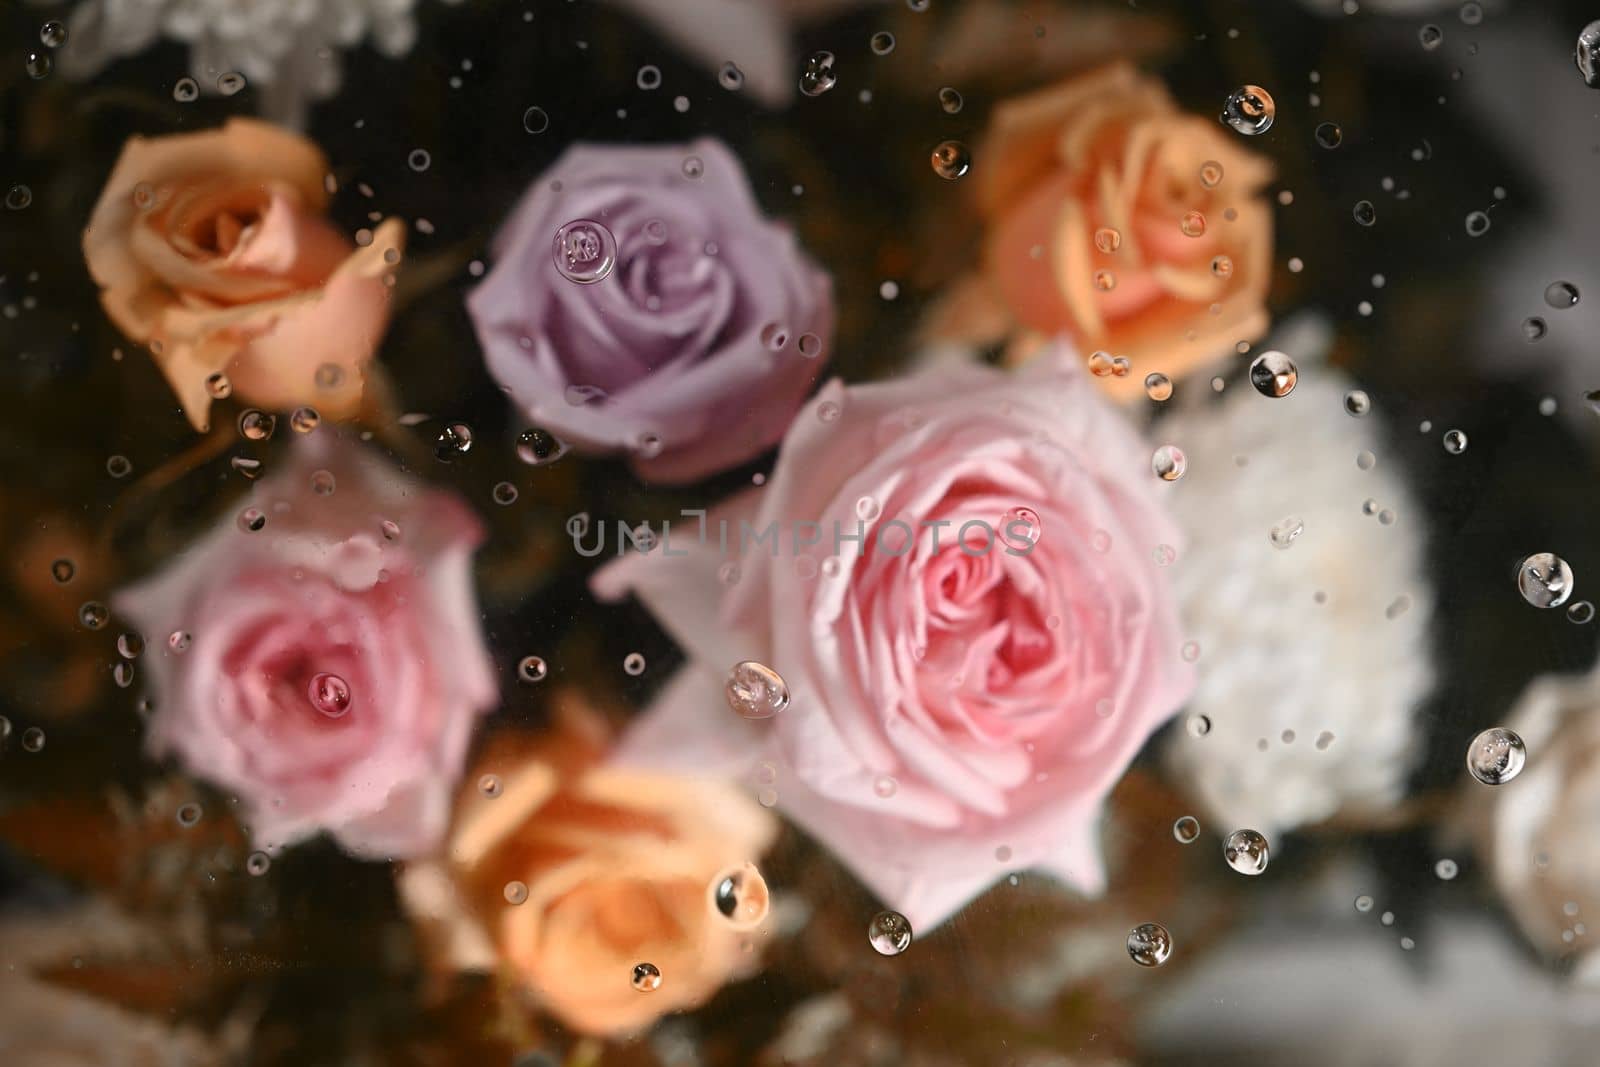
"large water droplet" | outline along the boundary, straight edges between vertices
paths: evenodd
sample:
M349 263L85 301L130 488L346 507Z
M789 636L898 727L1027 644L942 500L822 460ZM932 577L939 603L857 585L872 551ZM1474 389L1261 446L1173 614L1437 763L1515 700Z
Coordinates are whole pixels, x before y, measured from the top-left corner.
M352 694L348 684L340 675L324 672L316 674L308 683L308 699L317 711L329 718L341 718L351 709Z
M1467 768L1474 778L1486 785L1501 785L1511 781L1521 773L1526 761L1526 750L1523 740L1516 732L1500 727L1493 727L1478 734L1470 744L1466 757Z
M30 78L37 80L47 77L53 69L53 60L47 52L28 52L25 61L25 69Z
M654 964L647 962L640 962L633 967L631 975L631 985L640 992L652 992L658 989L662 982L662 976L660 970Z
M1445 432L1442 438L1443 447L1449 454L1459 454L1465 451L1468 443L1467 436L1461 431L1457 429L1452 429Z
M1130 957L1141 966L1154 967L1163 964L1170 957L1172 949L1171 935L1165 927L1157 923L1147 922L1134 927L1128 934L1126 945Z
M1519 590L1526 601L1536 607L1548 609L1563 606L1573 591L1574 575L1566 561L1548 551L1527 556L1518 566L1517 584Z
M555 435L536 427L524 431L517 437L516 450L518 457L523 463L534 466L541 466L553 463L566 454L569 446Z
M1010 509L1000 517L998 538L1008 549L1017 554L1025 554L1037 544L1042 534L1042 520L1034 509L1024 506L1018 506Z
M436 458L443 462L450 462L469 453L473 443L473 433L470 427L463 423L451 423L441 429L433 444Z
M1443 33L1441 28L1434 24L1425 24L1420 28L1418 35L1421 46L1426 50L1431 51L1439 47L1443 40Z
M1344 406L1347 413L1354 417L1364 416L1371 411L1371 403L1369 395L1363 390L1356 389L1346 393L1344 400Z
M787 684L775 670L757 661L744 661L735 665L728 674L725 685L725 697L729 707L744 719L769 719L788 706L790 694Z
M1544 291L1544 299L1548 306L1557 309L1565 309L1573 307L1579 302L1580 296L1577 287L1570 282L1563 280L1557 280L1549 284Z
M1255 85L1244 85L1235 90L1226 98L1220 119L1239 133L1252 136L1264 133L1271 128L1275 117L1275 103L1267 90Z
M1596 20L1585 26L1578 35L1574 53L1574 61L1587 86L1600 89L1600 20Z
M708 900L713 912L727 921L732 928L741 931L754 929L767 917L770 907L770 893L764 878L754 864L748 863L726 869L714 876L708 887Z
M799 84L800 91L810 97L819 96L833 88L837 82L837 75L834 69L835 56L830 52L818 51L807 59L801 73Z
M971 166L971 154L963 143L953 140L946 140L937 145L930 154L931 166L937 175L946 180L955 180L967 174Z
M62 22L55 20L48 20L41 26L39 34L41 43L50 48L58 48L64 45L68 38L68 32L66 27Z
M1239 829L1229 835L1224 845L1224 858L1231 868L1242 874L1254 876L1263 873L1267 867L1269 858L1268 844L1264 836L1252 829Z
M1182 450L1172 445L1162 445L1155 450L1152 457L1152 470L1162 480L1170 482L1180 479L1186 471L1187 465L1186 457Z
M1155 372L1146 376L1144 384L1147 396L1154 401L1166 401L1171 397L1173 390L1171 379L1165 374Z
M885 910L877 913L868 925L868 936L871 947L880 954L886 956L895 956L904 952L912 942L913 936L910 924L904 915L892 910Z
M1270 350L1261 354L1252 362L1249 372L1250 381L1256 390L1264 396L1280 399L1290 394L1298 382L1297 368L1291 359L1282 352Z
M617 251L615 239L610 230L600 223L589 219L579 219L562 226L555 235L553 253L555 265L564 277L579 284L594 284L608 276L614 265Z

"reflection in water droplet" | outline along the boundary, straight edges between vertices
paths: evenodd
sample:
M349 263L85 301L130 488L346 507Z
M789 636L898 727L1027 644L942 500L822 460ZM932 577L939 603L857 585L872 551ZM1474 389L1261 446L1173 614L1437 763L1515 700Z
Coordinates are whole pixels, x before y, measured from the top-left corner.
M1480 237L1490 229L1491 221L1487 213L1480 211L1471 211L1465 218L1464 224L1467 234L1472 237Z
M1593 604L1586 600L1579 600L1568 606L1566 614L1569 621L1575 624L1583 625L1592 621L1595 615L1595 609Z
M942 87L937 94L941 108L946 114L956 114L961 111L964 103L961 93L952 87Z
M662 982L662 976L660 970L653 964L646 962L642 962L635 965L632 970L631 981L632 987L641 992L651 992L657 990Z
M882 56L890 54L894 50L896 42L893 34L886 31L879 31L872 35L869 42L871 50L877 55Z
M1193 238L1203 236L1206 230L1206 221L1204 215L1197 211L1189 211L1184 214L1180 220L1180 231L1186 236Z
M1360 200L1353 207L1352 214L1356 222L1365 227L1369 227L1375 224L1377 214L1374 206L1370 200Z
M451 423L442 428L434 441L434 455L442 462L450 462L470 452L473 444L473 433L470 427L463 423Z
M249 854L245 863L245 869L249 875L258 877L267 873L271 865L271 859L268 853L261 851L256 851Z
M249 507L242 510L239 514L236 521L240 530L249 533L255 533L260 531L265 527L267 520L265 513L254 507Z
M192 77L182 77L175 83L172 92L173 98L179 102L191 102L197 99L199 95L199 85Z
M966 146L959 141L947 140L937 145L930 154L930 161L935 174L946 180L955 180L967 174L971 165L971 156Z
M1371 911L1375 902L1371 896L1363 894L1355 898L1354 905L1356 910L1361 913L1367 913Z
M1315 127L1314 136L1318 144L1325 149L1336 149L1342 142L1342 130L1340 126L1331 122L1324 122Z
M1095 231L1094 242L1097 249L1103 253L1110 254L1115 252L1120 248L1122 240L1120 231L1111 227L1101 227Z
M554 435L542 429L535 427L523 431L517 438L516 451L520 461L531 466L541 466L550 464L561 458L568 450L568 445Z
M76 571L74 563L68 559L62 558L52 561L51 568L52 576L56 582L63 584L72 580Z
M518 880L513 880L506 883L503 889L504 899L511 905L520 905L528 899L528 888L525 883Z
M1443 447L1449 454L1459 454L1465 451L1468 443L1466 435L1458 429L1452 429L1445 432L1442 438Z
M1573 591L1574 575L1566 561L1550 552L1541 552L1528 556L1519 564L1517 582L1519 590L1526 601L1536 607L1545 609L1559 607L1566 603Z
M834 69L835 56L830 52L818 51L807 59L800 75L799 86L802 93L811 97L817 97L833 88L837 82L837 75Z
M1230 834L1224 845L1224 857L1229 866L1239 873L1254 876L1263 873L1267 867L1269 858L1268 844L1263 835L1252 829L1239 829Z
M1275 103L1267 90L1255 85L1244 85L1230 93L1224 103L1221 120L1239 133L1252 136L1264 133L1271 128L1275 117Z
M637 652L627 654L623 661L624 671L631 676L639 676L646 670L645 656Z
M1173 824L1173 834L1175 839L1182 844L1189 844L1196 840L1200 833L1200 824L1195 817L1186 815L1178 818Z
M1282 352L1269 350L1256 357L1250 367L1249 376L1252 384L1258 392L1267 397L1280 398L1287 396L1294 390L1298 380L1297 368L1291 359Z
M903 914L890 910L885 910L877 913L870 922L867 931L871 947L880 954L886 956L895 956L904 952L912 942L913 936L910 924Z
M177 809L176 816L178 823L186 828L195 826L202 819L203 811L198 803L184 803Z
M1126 944L1130 957L1141 966L1154 967L1165 963L1172 953L1172 941L1169 931L1159 923L1147 922L1134 927L1128 934Z
M1273 525L1269 532L1269 539L1274 548L1281 550L1289 549L1304 530L1304 522L1297 517L1290 516Z
M1213 188L1220 184L1224 176L1224 169L1221 163L1213 160L1208 160L1201 164L1199 175L1202 186L1208 189Z
M26 57L24 67L30 78L37 80L47 77L53 69L53 60L47 52L29 52Z
M553 256L556 268L567 279L579 284L593 284L601 281L610 274L615 262L617 250L615 239L610 230L600 223L589 219L578 219L563 225L557 232L554 239Z
M540 656L530 655L523 658L518 664L518 678L525 683L536 683L544 680L548 673L548 667L546 663Z
M1173 390L1171 379L1164 374L1157 372L1146 376L1144 384L1147 396L1154 401L1166 401L1171 397Z
M1204 737L1210 732L1212 724L1208 716L1201 714L1195 714L1188 717L1186 721L1186 729L1189 735L1196 738Z
M1521 736L1508 729L1494 726L1479 733L1470 744L1466 758L1467 768L1474 778L1487 785L1502 785L1519 776L1526 762L1526 749Z
M1157 448L1152 457L1152 470L1162 480L1170 482L1180 479L1186 471L1187 465L1186 455L1174 445L1164 445Z
M1043 533L1042 521L1036 511L1026 506L1018 506L1008 510L1000 519L998 535L999 540L1014 554L1025 554L1038 542Z
M250 441L261 441L269 439L275 431L276 417L258 409L250 408L241 413L238 420L238 429L241 436Z
M31 753L38 753L45 747L46 739L45 732L40 727L28 727L21 735L21 745L24 750Z
M10 186L5 199L6 208L13 210L22 210L28 207L32 201L32 192L28 186L20 184Z
M726 920L732 929L743 931L754 929L767 917L770 907L770 892L764 878L754 864L748 863L726 869L714 876L708 887L708 902L714 914Z
M790 692L784 679L770 667L755 661L744 661L735 665L728 674L724 690L727 704L734 712L747 719L763 719L772 717L786 708L790 699Z
M41 43L50 48L59 48L65 44L68 38L68 32L66 26L58 20L48 20L40 27L39 36Z
M308 433L315 429L320 423L320 415L315 409L308 406L302 406L294 410L290 417L291 428L297 433Z
M1443 40L1443 33L1441 28L1434 24L1425 24L1420 29L1418 35L1420 43L1425 50L1431 51L1439 47Z
M352 694L348 684L340 675L323 672L313 676L308 685L308 698L315 709L328 718L341 718L351 709Z
M1356 418L1370 413L1371 407L1370 398L1366 392L1356 388L1346 394L1344 400L1344 406L1346 413Z
M1586 84L1591 88L1600 88L1600 19L1588 24L1581 30L1576 43L1574 54L1574 61Z

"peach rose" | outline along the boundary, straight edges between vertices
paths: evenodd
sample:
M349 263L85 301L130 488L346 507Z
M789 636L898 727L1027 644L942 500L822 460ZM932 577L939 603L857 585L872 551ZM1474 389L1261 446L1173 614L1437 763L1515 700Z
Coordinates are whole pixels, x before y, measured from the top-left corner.
M696 1007L751 963L749 924L725 917L713 906L710 888L721 873L757 859L775 837L776 822L730 785L600 765L601 741L570 726L516 754L514 742L489 753L470 777L474 790L461 802L445 860L408 867L402 879L402 896L451 970L497 971L511 988L528 996L573 1029L594 1035L618 1035L640 1030L668 1012ZM640 964L652 965L661 975L657 989L636 989L634 975Z
M213 377L221 373L241 398L263 407L286 408L308 403L330 419L350 415L361 402L364 364L374 352L388 318L389 288L386 279L404 244L404 226L393 218L378 226L371 242L358 250L325 218L327 161L315 146L296 134L250 119L232 119L220 129L152 138L133 137L126 143L84 231L83 251L108 315L131 340L148 345L193 426L205 431L212 397L225 394Z
M1148 372L1177 376L1264 332L1272 250L1272 211L1259 193L1273 175L1269 161L1243 148L1242 137L1214 119L1178 112L1161 83L1119 63L1000 105L975 158L973 179L986 231L981 275L960 287L933 320L935 334L989 342L1020 330L1071 336L1082 351L1104 350L1131 360L1133 373L1100 381L1124 398L1137 395Z

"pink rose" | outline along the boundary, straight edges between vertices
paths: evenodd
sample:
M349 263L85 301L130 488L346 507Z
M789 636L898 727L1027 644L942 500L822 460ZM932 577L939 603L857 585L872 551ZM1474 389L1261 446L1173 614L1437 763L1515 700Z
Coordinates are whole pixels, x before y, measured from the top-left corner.
M329 438L325 432L299 442L287 465L257 485L241 509L157 574L120 593L113 604L142 630L155 705L147 740L152 755L173 754L190 772L237 796L258 847L278 847L325 830L356 854L373 857L417 855L433 848L447 828L451 796L474 723L497 699L497 685L480 635L470 565L482 532L477 519L454 497L404 478L360 446Z
M629 760L727 774L769 760L778 803L920 929L936 925L1009 869L1040 868L1089 893L1105 881L1095 827L1103 799L1149 735L1182 703L1192 687L1168 583L1153 556L1158 545L1178 545L1178 533L1159 505L1150 451L1062 352L1020 376L980 367L947 368L901 381L854 387L831 382L793 422L767 486L735 497L708 516L704 542L679 528L659 550L613 562L593 579L603 599L638 593L692 658L622 747ZM731 667L748 659L773 667L787 682L791 703L769 719L748 722L733 713L720 691ZM782 551L753 539L776 523ZM833 538L834 523L847 535L865 531L865 543ZM809 523L820 524L821 544L796 546L813 535Z

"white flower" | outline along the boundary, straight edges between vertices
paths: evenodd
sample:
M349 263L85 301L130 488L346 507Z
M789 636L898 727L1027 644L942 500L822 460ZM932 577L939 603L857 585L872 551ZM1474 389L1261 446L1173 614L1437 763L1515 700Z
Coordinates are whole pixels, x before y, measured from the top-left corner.
M368 41L383 54L395 58L410 50L417 34L411 11L417 0L102 0L89 0L74 10L61 59L63 71L73 77L89 77L116 58L140 52L164 36L190 45L190 72L205 92L216 92L220 75L239 73L260 91L264 116L289 126L302 126L310 102L333 95L340 83L339 52Z
M1208 810L1221 834L1248 826L1269 835L1333 816L1380 810L1399 799L1414 750L1413 709L1433 681L1426 631L1433 597L1422 581L1424 519L1382 446L1377 416L1352 417L1343 404L1352 383L1330 368L1314 365L1319 338L1280 336L1277 343L1299 361L1299 384L1289 396L1273 400L1236 381L1220 405L1203 398L1151 430L1158 443L1174 443L1188 455L1187 475L1171 485L1170 503L1190 542L1172 566L1185 626L1199 649L1200 682L1187 712L1211 722L1204 737L1177 729L1166 752L1171 766ZM1302 531L1284 548L1274 546L1273 531L1285 540L1298 521ZM1364 451L1377 457L1369 470L1357 459Z
M1474 803L1472 824L1477 848L1499 892L1529 940L1548 957L1575 959L1575 976L1589 984L1600 983L1600 954L1591 950L1600 934L1600 736L1600 672L1577 676L1543 676L1531 682L1503 725L1522 736L1528 755L1521 775L1498 787L1465 782ZM1463 757L1470 737L1460 738Z

